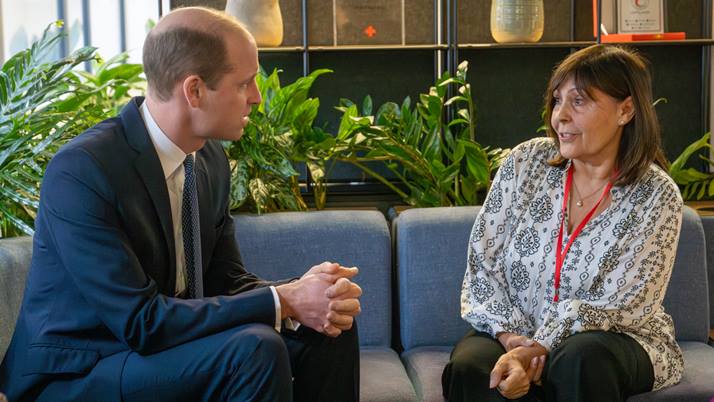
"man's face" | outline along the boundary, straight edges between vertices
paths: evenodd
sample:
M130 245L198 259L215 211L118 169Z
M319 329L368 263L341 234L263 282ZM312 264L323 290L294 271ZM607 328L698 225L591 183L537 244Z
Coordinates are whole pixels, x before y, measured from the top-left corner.
M253 105L261 103L261 96L257 86L255 78L259 70L257 48L253 42L237 34L233 34L226 38L226 44L228 55L228 62L232 69L224 74L214 89L207 88L206 101L202 107L204 120L203 131L208 138L233 141L237 140L242 136L244 128L249 122L248 116Z

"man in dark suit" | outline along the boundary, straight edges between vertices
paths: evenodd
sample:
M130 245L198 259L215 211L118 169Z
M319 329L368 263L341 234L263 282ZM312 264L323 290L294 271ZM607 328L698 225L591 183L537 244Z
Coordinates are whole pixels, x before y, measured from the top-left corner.
M243 269L228 208L230 172L226 155L216 139L239 140L252 105L261 102L255 79L259 67L254 40L241 26L224 14L200 8L185 8L166 15L149 34L144 45L144 63L148 84L147 99L135 98L115 117L99 124L66 145L50 162L43 183L33 248L33 257L22 307L13 339L0 369L0 389L14 402L29 400L118 401L148 400L315 401L358 401L359 374L358 342L352 318L359 313L360 288L349 280L358 270L327 262L311 268L301 278L275 283L263 281Z

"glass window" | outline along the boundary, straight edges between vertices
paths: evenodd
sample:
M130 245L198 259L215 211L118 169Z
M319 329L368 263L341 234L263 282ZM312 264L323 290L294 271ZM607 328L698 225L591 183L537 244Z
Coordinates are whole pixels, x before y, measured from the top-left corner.
M131 63L140 63L143 41L148 30L150 21L158 21L161 1L128 0L27 0L22 2L15 0L0 0L2 23L2 56L3 60L26 48L39 37L48 24L59 19L64 20L68 36L58 51L67 53L87 45L97 47L100 55L105 58L110 58L123 51L128 51Z

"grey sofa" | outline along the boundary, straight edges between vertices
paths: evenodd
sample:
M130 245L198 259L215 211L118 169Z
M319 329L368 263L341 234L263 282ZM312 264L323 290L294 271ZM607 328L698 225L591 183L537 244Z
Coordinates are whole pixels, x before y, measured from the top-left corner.
M392 348L392 293L391 274L392 258L389 228L383 215L377 211L325 211L307 213L291 212L260 215L240 215L236 217L235 230L244 264L248 270L268 279L275 279L301 275L309 267L324 261L335 261L347 266L358 266L361 272L355 280L363 289L361 300L362 314L357 318L361 350L360 389L361 401L378 402L407 402L416 400L414 391L396 352Z
M458 298L466 260L466 244L478 207L408 209L393 220L391 231L383 215L376 211L333 211L236 216L236 234L246 267L264 277L274 279L300 275L309 266L328 260L359 266L361 270L357 280L364 290L362 298L363 313L358 319L361 350L361 400L373 402L442 401L440 380L441 372L453 345L467 330L467 325L460 320ZM685 351L686 367L685 378L680 385L659 392L637 396L631 400L709 401L714 394L714 348L705 344L709 322L706 271L706 256L705 238L699 217L687 208L675 269L665 304L676 321L678 337ZM31 253L31 238L0 239L0 358L4 353L10 339L20 304ZM714 220L704 220L706 228L710 222L714 238Z
M399 296L399 315L402 344L404 348L402 359L414 386L419 400L427 402L443 401L441 390L441 374L454 344L465 334L468 327L460 318L458 297L465 268L467 247L466 242L479 207L450 208L411 209L400 214L393 224L396 241L397 277ZM634 396L629 401L710 401L714 395L714 349L707 344L709 323L709 293L707 283L707 265L705 236L699 216L689 208L685 208L682 230L673 273L664 303L666 309L673 317L676 328L676 335L684 354L686 371L680 384L663 390Z

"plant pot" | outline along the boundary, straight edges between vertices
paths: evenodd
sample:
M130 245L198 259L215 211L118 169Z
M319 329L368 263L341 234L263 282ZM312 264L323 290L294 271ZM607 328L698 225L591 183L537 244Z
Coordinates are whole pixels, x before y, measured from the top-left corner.
M258 46L270 47L281 45L283 38L283 26L282 17L278 0L228 0L225 9L226 13L233 16L245 26L255 39Z

